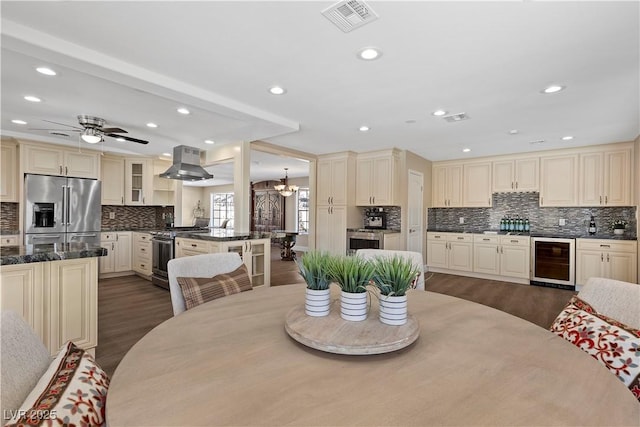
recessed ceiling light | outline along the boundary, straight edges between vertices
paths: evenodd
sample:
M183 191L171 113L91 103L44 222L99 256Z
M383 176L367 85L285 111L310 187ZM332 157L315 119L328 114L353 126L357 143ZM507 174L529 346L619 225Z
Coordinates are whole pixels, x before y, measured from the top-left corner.
M382 57L382 52L376 48L374 47L365 47L359 51L357 55L359 59L370 61L370 60L374 60L380 58L381 55Z
M567 141L571 140L575 137L571 136L565 136L561 138L563 139L561 140Z
M29 95L28 95L23 98L26 100L32 102L41 102L41 99L35 96Z
M206 144L215 144L215 141L208 139L204 141Z
M405 123L409 124L413 124L416 123L416 120L412 119L408 119L410 120L406 120Z
M361 126L359 129L360 131L365 132L369 131L371 129L367 126Z
M53 70L47 67L39 67L35 70L42 74L49 76L55 76L57 73Z
M510 136L511 135L515 135L519 133L520 132L516 129L513 129L509 131Z
M437 116L443 116L448 113L446 112L448 111L443 110L437 110L433 112L432 115Z
M145 125L148 127L153 128L157 128L158 126L157 124L150 122Z
M170 153L162 153L162 155L168 157L172 157L172 154Z
M549 94L556 93L565 89L567 87L560 85L553 84L555 85L550 85L543 89L541 92L545 94Z
M462 151L466 153L471 151L471 149L469 148L464 148Z
M181 114L186 115L190 114L190 112L187 108L181 107L177 109L177 112Z
M22 125L26 125L27 123L26 121L18 119L13 119L15 120L11 120L12 123Z
M121 137L115 138L117 140L115 141L121 142L125 142L125 139Z
M269 92L274 95L281 95L285 93L286 93L286 89L282 88L284 87L277 86L273 86L269 88Z

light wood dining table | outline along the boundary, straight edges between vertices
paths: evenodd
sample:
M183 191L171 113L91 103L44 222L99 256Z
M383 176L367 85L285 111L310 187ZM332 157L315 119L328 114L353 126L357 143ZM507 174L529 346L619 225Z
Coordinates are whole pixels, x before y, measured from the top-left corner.
M204 304L165 321L146 335L127 353L114 373L107 398L106 413L108 426L461 426L474 425L497 426L639 426L640 404L622 382L590 356L554 334L529 322L483 305L431 292L413 291L409 294L409 312L420 322L420 336L412 345L393 353L359 356L332 354L306 347L289 337L284 326L286 315L296 305L304 304L304 285L287 285L270 288L261 287ZM377 316L377 303L374 297L369 316ZM340 310L337 301L331 310Z

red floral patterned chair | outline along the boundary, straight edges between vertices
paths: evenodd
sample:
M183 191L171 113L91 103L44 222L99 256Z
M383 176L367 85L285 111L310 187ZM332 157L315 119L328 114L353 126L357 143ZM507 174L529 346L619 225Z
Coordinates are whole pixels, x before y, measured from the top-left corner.
M578 347L596 359L623 382L640 401L640 365L639 361L640 349L640 285L603 278L590 278L577 295L573 297L552 324L550 330Z

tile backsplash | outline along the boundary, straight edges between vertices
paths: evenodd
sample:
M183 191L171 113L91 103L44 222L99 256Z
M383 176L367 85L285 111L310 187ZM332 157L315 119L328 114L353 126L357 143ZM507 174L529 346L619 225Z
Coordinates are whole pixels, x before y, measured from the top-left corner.
M4 202L0 204L0 230L13 232L18 231L19 225L19 203L14 203Z
M401 207L397 206L385 206L383 207L371 207L361 208L363 221L363 225L366 217L366 213L370 211L378 211L379 208L382 208L384 213L386 213L386 225L387 229L400 230L401 228Z
M126 206L102 205L102 214L101 225L102 229L161 229L166 226L162 217L162 213L174 213L174 208L170 206L166 207L152 206ZM115 218L110 218L111 212Z
M480 232L486 230L499 230L500 220L504 217L517 218L528 218L530 222L531 233L555 234L559 237L586 234L590 216L594 216L598 230L597 235L607 236L611 235L610 225L614 219L622 219L628 223L625 234L628 238L636 238L636 207L539 207L539 193L535 192L528 193L493 193L493 208L428 208L428 222L430 230L447 231L463 231ZM559 225L559 219L565 219L566 223L563 227ZM464 224L460 224L460 217L464 218Z

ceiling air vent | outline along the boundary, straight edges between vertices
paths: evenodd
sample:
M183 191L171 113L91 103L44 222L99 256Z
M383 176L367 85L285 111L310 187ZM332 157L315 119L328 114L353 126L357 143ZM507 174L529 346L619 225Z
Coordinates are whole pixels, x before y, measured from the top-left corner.
M70 136L71 135L62 132L56 131L50 131L49 133L52 135L56 136L61 137L69 138Z
M453 114L441 117L446 121L449 122L457 122L470 119L469 118L468 114L467 116L465 112L461 113Z
M533 145L540 144L542 144L546 142L545 140L536 140L528 142Z
M341 1L323 10L322 14L344 32L347 33L361 26L378 19L378 15L363 1L359 0L349 0L347 1Z

